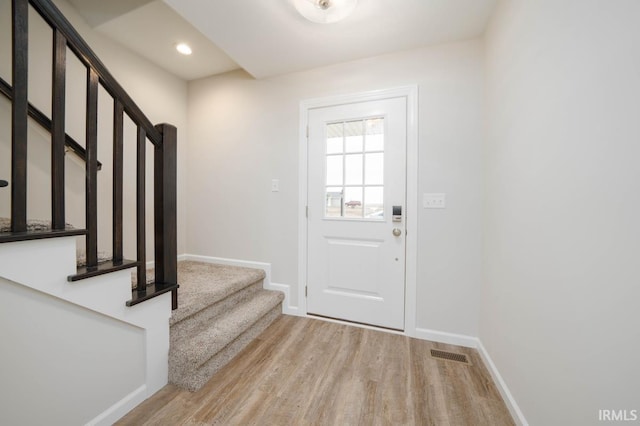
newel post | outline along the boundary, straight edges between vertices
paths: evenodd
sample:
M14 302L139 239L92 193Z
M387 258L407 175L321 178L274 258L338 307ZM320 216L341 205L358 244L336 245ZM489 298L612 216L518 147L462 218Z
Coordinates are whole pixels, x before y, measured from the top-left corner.
M161 283L167 285L177 284L177 129L173 126L165 123L155 126L162 136L162 144L155 145L154 152L154 216L155 228L154 232L155 240L155 278L156 284ZM172 291L172 309L177 309L177 289Z

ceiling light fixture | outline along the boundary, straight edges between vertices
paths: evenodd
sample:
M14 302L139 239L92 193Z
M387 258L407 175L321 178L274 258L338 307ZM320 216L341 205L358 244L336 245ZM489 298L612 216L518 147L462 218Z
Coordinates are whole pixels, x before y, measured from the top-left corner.
M294 0L294 5L300 14L310 21L317 23L332 23L337 22L345 18L351 14L357 5L357 0Z
M192 54L192 50L188 44L184 43L180 43L176 45L176 50L180 53L184 55L190 55Z

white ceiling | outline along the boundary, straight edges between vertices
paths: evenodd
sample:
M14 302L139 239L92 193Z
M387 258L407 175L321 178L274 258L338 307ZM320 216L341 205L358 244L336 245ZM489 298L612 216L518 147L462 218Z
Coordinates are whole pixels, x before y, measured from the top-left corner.
M360 0L353 14L343 21L326 25L309 22L297 13L291 0L109 0L70 0L84 17L99 30L171 72L187 80L220 73L241 67L257 78L261 78L404 50L478 37L482 35L497 0ZM185 41L192 44L194 53L189 57L179 56L174 49L175 43Z
M174 74L186 80L191 80L230 71L240 67L215 44L180 16L175 13L171 8L161 1L152 1L145 5L128 12L118 17L95 27L96 30L108 36L126 46L135 52ZM189 56L179 54L175 49L175 45L182 42L188 43L192 49L193 54Z
M107 1L103 0L68 0L83 16L88 23L93 27L118 17L126 13L154 0L111 0Z

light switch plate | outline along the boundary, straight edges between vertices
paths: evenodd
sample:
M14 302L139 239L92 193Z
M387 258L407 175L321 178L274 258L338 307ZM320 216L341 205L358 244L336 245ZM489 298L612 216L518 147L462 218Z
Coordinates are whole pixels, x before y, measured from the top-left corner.
M272 179L271 186L271 191L274 192L279 192L279 180L277 179Z
M446 207L446 193L423 193L423 207L431 209L442 209Z

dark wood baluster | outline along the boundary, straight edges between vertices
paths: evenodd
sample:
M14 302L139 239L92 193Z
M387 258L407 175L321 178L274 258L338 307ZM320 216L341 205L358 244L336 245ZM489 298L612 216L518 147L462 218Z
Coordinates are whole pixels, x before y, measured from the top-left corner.
M51 120L41 111L30 103L28 103L28 114L30 118L34 120L34 122L38 124L48 131L53 132ZM70 136L66 134L65 138L67 147L80 158L84 161L86 157L85 154L85 149ZM0 93L9 100L13 100L13 90L10 84L5 81L0 76ZM98 160L98 170L101 170L101 164Z
M137 202L137 259L138 263L137 274L137 287L138 291L146 291L146 197L145 193L146 177L146 171L145 167L146 161L146 131L140 126L138 126L137 139L137 192L136 196Z
M41 15L51 26L59 29L66 36L69 48L75 53L77 57L85 66L93 68L100 78L101 84L106 91L114 98L121 100L129 117L138 125L140 125L146 130L148 138L155 144L160 142L161 137L150 121L116 80L98 57L51 0L30 0L31 5L35 11Z
M13 232L24 232L27 228L27 126L28 100L28 0L12 0L12 78L13 92L12 115L12 171L11 194L11 227Z
M65 229L65 143L66 139L65 126L65 96L66 74L66 38L56 29L54 32L53 47L52 90L51 150L52 198L52 229Z
M112 225L113 259L114 263L123 261L123 132L123 118L124 111L122 103L115 99L114 105L113 140L113 178L112 182L113 192L113 221Z
M177 195L176 191L177 167L177 131L174 126L167 124L161 124L155 127L162 135L162 144L154 147L154 205L155 241L156 283L171 284L177 284ZM177 309L177 290L173 290L172 295L172 309Z
M97 256L97 130L98 88L99 80L98 76L94 70L89 68L87 74L86 135L86 216L86 251L87 267L93 267L97 266L98 257Z

